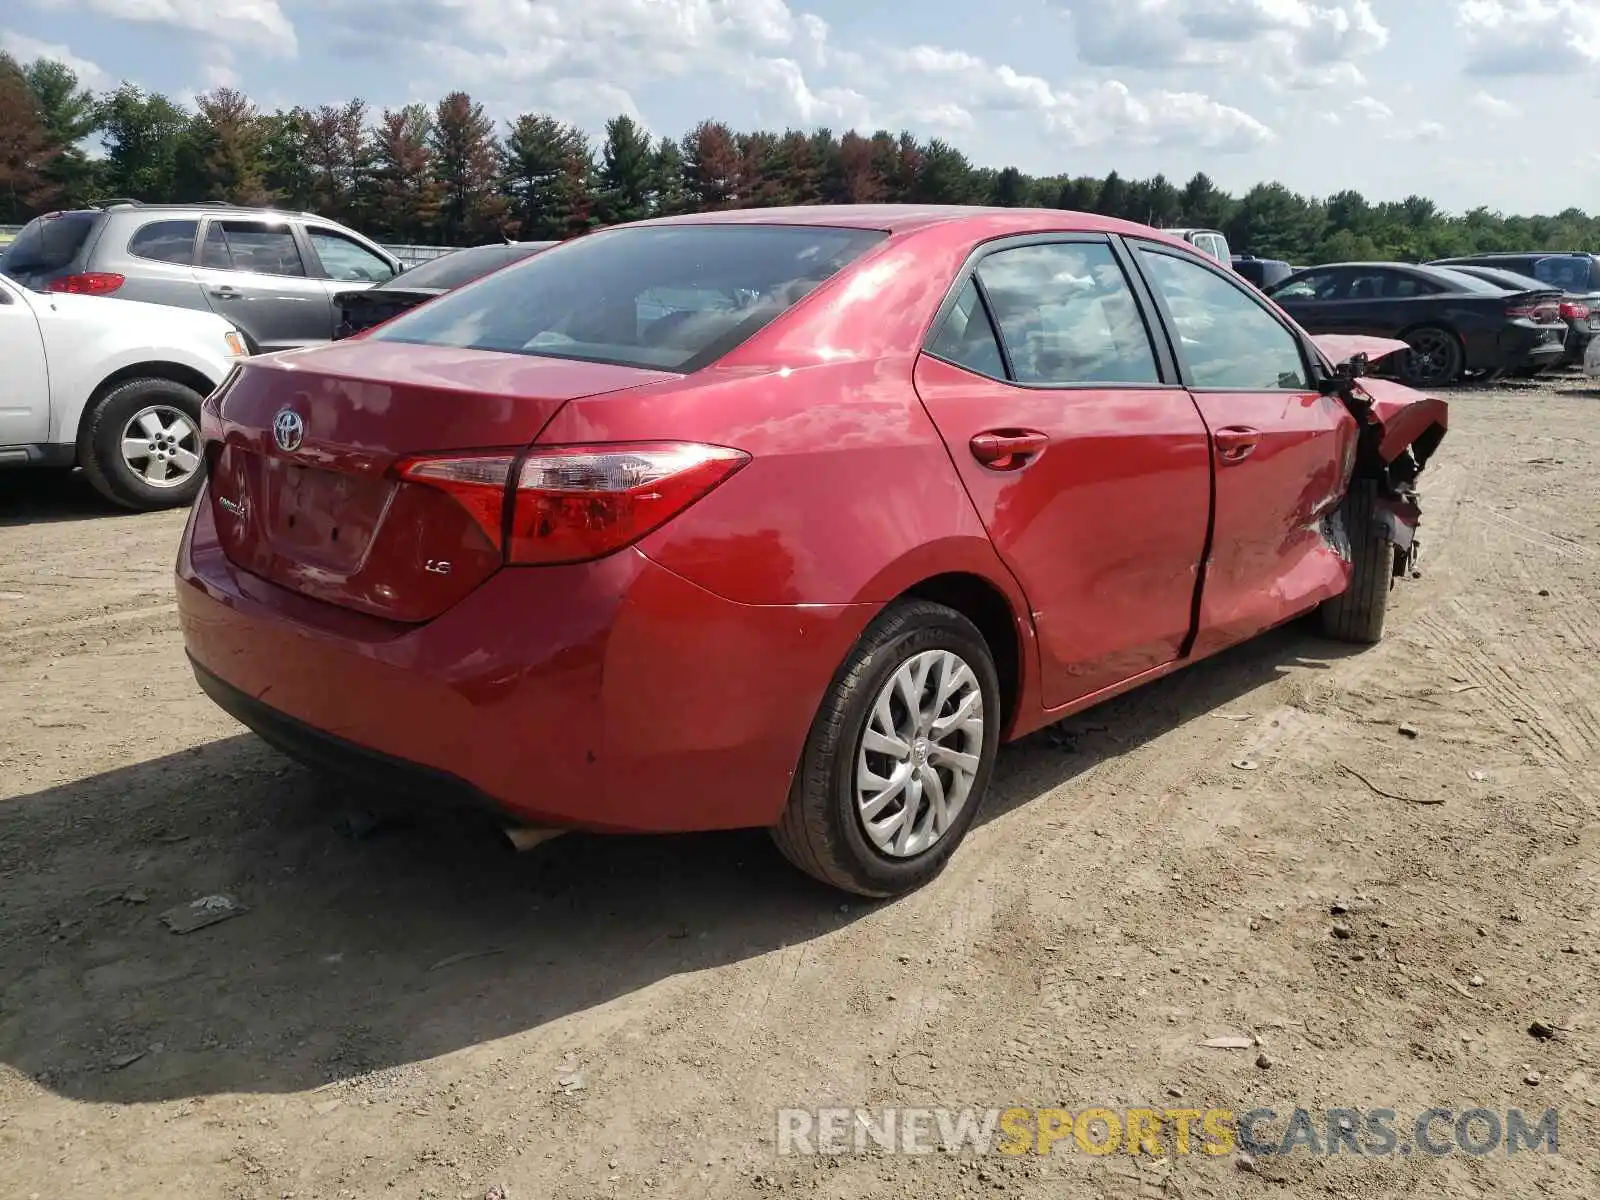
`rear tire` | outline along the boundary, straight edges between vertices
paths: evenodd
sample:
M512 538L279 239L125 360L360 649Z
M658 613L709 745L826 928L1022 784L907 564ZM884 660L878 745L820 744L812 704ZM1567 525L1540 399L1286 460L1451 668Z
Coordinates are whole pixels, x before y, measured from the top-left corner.
M810 731L785 811L771 834L780 851L798 868L828 885L858 895L881 898L912 891L938 874L970 828L987 791L998 747L1001 710L998 678L992 655L980 631L957 611L925 600L894 604L871 624L854 646L829 687ZM911 677L922 680L914 710L896 689ZM898 742L905 751L875 749ZM894 844L902 826L908 835Z
M1401 337L1413 348L1401 358L1398 368L1401 381L1413 388L1444 387L1455 383L1461 378L1465 364L1465 350L1456 334L1440 326L1430 325L1410 330Z
M137 512L191 505L204 478L200 430L201 395L191 387L165 378L151 377L129 380L115 385L95 400L82 435L79 458L87 478L103 496L120 506Z
M1319 623L1324 635L1338 640L1361 644L1376 644L1384 634L1388 598L1394 583L1395 549L1374 516L1378 485L1372 480L1356 479L1352 483L1339 512L1350 544L1353 568L1349 586L1345 592L1324 602L1319 609Z

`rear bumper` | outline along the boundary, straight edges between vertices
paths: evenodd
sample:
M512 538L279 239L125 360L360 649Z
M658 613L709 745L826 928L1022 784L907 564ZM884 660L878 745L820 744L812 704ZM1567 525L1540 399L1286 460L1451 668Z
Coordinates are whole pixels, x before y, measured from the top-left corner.
M295 758L390 790L492 809L523 823L611 831L668 832L771 825L781 812L811 720L836 667L872 613L872 606L737 605L690 583L633 549L578 567L503 569L443 615L421 626L388 622L316 601L237 569L220 550L208 500L201 494L179 547L177 601L186 645L203 690L245 725Z

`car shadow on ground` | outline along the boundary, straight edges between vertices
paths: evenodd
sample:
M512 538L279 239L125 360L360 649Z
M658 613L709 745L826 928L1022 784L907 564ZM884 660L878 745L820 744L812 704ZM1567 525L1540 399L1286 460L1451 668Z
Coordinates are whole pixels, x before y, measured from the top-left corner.
M0 471L0 527L51 523L135 515L129 511L116 506L96 492L80 470L24 469Z
M331 786L244 735L0 803L0 878L7 901L0 948L0 1060L69 1099L122 1104L241 1092L296 1092L371 1073L398 1070L445 1053L533 1029L684 974L736 963L828 934L881 908L831 892L787 867L761 832L653 838L567 836L519 857L492 828L440 816L359 837L335 829L340 798ZM1345 650L1290 626L1004 750L985 820L1006 814L1104 760L1238 698L1286 671L1326 665ZM173 934L160 921L162 911L217 892L234 896L248 911L195 933Z

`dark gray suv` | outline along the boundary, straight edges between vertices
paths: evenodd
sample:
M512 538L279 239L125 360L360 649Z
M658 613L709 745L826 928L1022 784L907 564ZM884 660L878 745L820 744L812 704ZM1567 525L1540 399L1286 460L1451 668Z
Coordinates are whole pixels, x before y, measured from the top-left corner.
M253 352L265 352L333 340L336 318L334 294L390 280L403 269L395 256L346 227L313 215L219 204L161 205L113 200L98 208L48 214L28 223L0 259L0 271L33 290L94 294L215 312L243 331Z

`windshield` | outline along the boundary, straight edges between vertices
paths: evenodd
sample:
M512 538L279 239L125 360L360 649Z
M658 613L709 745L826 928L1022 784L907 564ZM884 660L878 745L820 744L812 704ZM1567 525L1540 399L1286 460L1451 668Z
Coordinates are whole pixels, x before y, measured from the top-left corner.
M685 224L621 228L587 235L447 295L381 327L372 340L568 358L689 373L725 355L887 235L881 231L793 225Z
M63 270L72 264L101 214L89 212L73 212L37 218L27 224L0 256L0 269L13 278L26 282L29 278Z
M384 285L398 289L429 289L452 290L512 262L528 257L556 244L552 242L532 242L515 244L501 244L456 250L416 266Z

